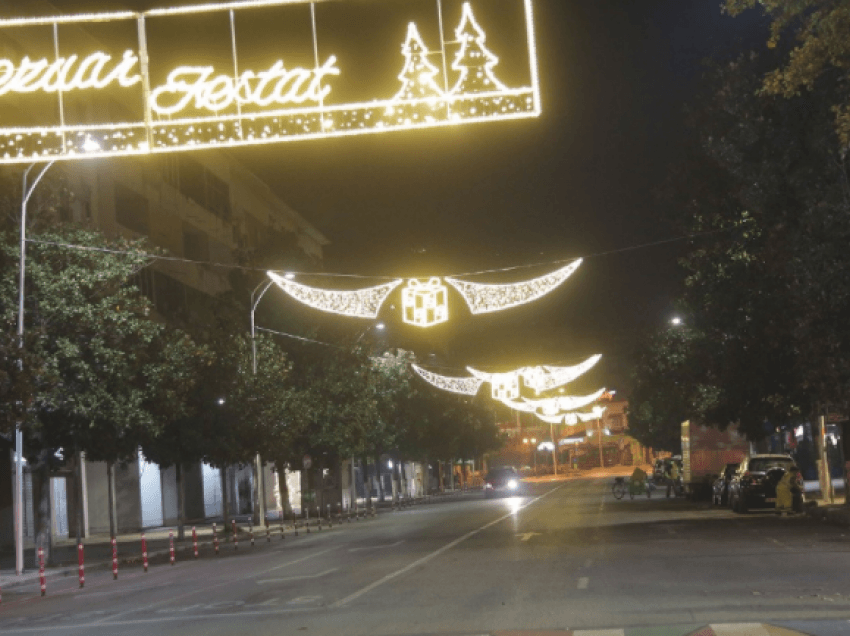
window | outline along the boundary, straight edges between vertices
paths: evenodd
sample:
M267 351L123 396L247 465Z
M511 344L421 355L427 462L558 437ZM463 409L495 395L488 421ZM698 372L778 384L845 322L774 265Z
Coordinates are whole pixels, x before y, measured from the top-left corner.
M185 307L185 286L177 280L158 271L154 273L156 304L156 309L165 316L169 316L182 311Z
M231 216L229 185L210 171L197 161L184 155L179 155L171 161L167 160L162 174L166 182L177 187L182 194L208 210L223 220L229 220Z
M115 209L116 221L123 226L138 233L146 235L149 233L148 216L148 202L145 197L126 187L117 183L115 185Z
M183 249L185 257L192 260L205 261L210 261L209 239L207 234L199 230L188 224L184 223L183 228Z

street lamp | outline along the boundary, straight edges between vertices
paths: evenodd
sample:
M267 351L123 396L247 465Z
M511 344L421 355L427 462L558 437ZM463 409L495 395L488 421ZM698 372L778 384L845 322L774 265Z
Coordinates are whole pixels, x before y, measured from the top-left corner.
M681 326L683 323L682 317L676 316L670 320L671 325L676 326Z

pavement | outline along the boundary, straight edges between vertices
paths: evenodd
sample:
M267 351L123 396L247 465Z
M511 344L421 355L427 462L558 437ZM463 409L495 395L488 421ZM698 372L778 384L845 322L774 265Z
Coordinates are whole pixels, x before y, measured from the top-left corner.
M116 582L108 570L90 572L82 590L73 576L48 579L46 597L40 597L37 581L3 590L0 634L134 635L149 634L293 634L393 636L468 636L490 634L497 636L773 636L850 634L850 578L846 574L850 547L847 530L803 516L778 518L766 512L742 515L681 499L613 499L610 476L526 484L521 496L487 500L472 494L443 503L417 506L305 534L222 549L218 557L206 546L198 560L182 558L173 566L153 563L146 574L135 564L122 565Z

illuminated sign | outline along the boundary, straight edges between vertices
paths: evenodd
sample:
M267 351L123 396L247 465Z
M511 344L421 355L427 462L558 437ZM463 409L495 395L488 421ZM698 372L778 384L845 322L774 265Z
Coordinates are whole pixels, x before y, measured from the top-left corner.
M540 104L531 0L434 0L433 4L384 2L383 8L361 0L250 0L146 11L0 20L0 163L167 152L189 148L222 147L381 132L539 116ZM474 311L491 311L500 304L487 294L471 302ZM522 290L515 296L533 296L533 290ZM398 38L383 42L393 32Z

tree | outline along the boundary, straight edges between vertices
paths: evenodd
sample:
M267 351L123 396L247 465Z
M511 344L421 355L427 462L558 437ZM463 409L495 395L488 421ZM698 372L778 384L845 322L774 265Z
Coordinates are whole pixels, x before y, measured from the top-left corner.
M435 77L439 76L439 71L428 59L429 52L422 40L415 23L411 22L408 27L407 38L402 50L405 60L404 66L399 76L402 86L393 99L399 100L436 99L443 97L443 90L436 84Z
M460 76L451 91L452 94L463 94L500 91L507 89L493 74L493 69L498 63L498 59L486 46L486 35L475 19L469 3L464 3L462 16L460 24L456 30L457 39L461 42L461 46L452 65L453 70L459 72Z
M836 87L836 93L830 102L835 118L835 127L845 151L850 147L850 2L846 0L725 0L726 10L735 17L746 10L760 6L770 17L770 36L767 43L769 48L776 48L784 37L791 35L798 43L791 47L784 64L766 74L761 89L768 95L779 95L790 98L799 96L803 90L812 90L824 77Z

